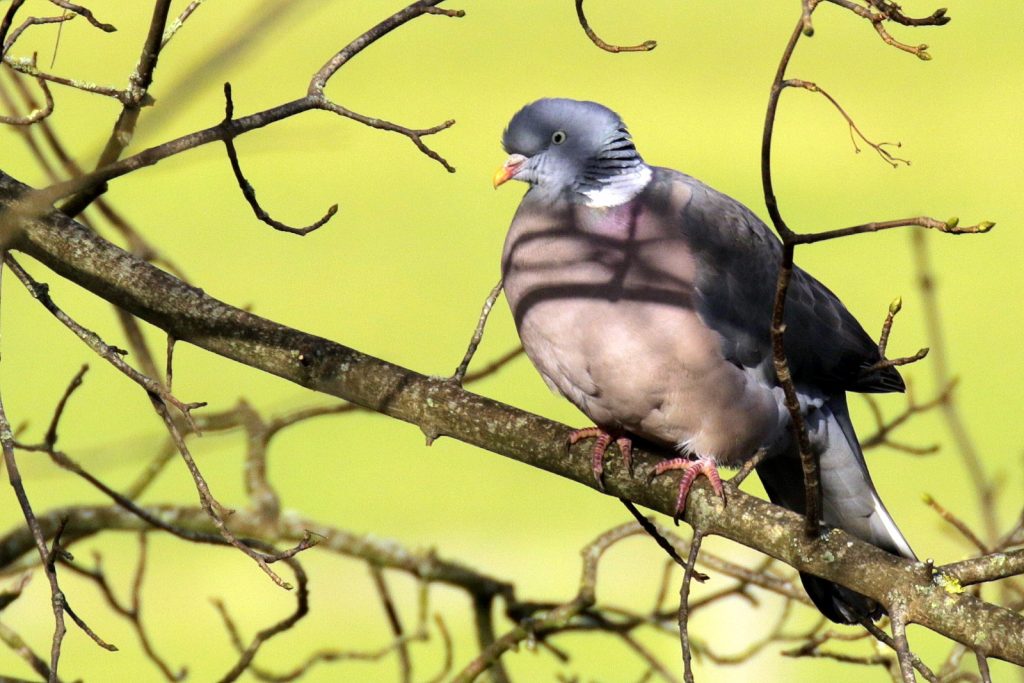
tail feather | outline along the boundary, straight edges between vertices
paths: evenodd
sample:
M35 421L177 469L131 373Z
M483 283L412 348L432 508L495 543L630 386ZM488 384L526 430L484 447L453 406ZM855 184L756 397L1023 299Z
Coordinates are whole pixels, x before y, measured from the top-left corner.
M916 557L879 497L870 477L848 413L845 396L841 394L830 398L807 415L807 426L812 442L819 454L824 521L888 552L912 559ZM872 600L851 590L812 575L801 573L803 584L813 602L825 616L838 623L854 623L866 617L878 618L882 609ZM775 503L802 514L806 511L802 470L795 448L789 449L761 463L757 469L770 499Z

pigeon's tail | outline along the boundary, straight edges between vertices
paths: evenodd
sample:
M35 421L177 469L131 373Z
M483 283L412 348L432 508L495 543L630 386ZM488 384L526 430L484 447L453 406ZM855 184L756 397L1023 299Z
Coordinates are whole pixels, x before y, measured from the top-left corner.
M889 514L874 488L848 414L845 394L832 397L807 416L807 427L819 456L823 504L823 518L828 525L840 528L854 536L896 555L916 560L913 551ZM801 579L810 598L825 616L837 623L855 623L866 617L874 619L882 614L881 607L869 598L844 587L809 574L801 573ZM801 465L795 449L791 449L765 460L756 469L770 498L774 503L803 514L805 509L805 495Z

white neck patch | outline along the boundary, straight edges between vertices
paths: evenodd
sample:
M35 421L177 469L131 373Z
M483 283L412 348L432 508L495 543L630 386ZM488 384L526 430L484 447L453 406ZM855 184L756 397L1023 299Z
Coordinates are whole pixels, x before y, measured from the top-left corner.
M606 208L620 205L632 199L642 191L650 181L652 176L652 170L645 164L640 164L638 167L627 173L613 175L601 180L602 185L599 189L586 190L581 193L586 197L585 205L594 208Z

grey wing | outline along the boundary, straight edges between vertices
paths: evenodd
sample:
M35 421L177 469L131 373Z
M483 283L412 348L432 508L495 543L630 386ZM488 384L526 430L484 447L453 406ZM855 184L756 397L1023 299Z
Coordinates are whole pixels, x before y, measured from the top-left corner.
M682 212L680 228L700 262L698 282L702 318L721 335L725 357L746 367L769 366L771 314L782 248L773 231L739 202L682 173L672 180L688 184L692 197ZM789 290L785 314L787 355L795 381L830 390L869 392L903 391L904 383L895 367L872 369L880 359L876 344L833 292L802 269L795 267Z

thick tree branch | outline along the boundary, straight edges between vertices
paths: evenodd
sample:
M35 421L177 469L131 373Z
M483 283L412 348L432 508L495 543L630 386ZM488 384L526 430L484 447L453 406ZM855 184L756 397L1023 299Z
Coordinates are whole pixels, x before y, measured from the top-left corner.
M595 488L587 448L576 448L567 459L564 447L570 428L466 391L450 382L425 376L319 337L275 323L222 302L126 252L58 212L28 217L17 210L18 198L31 189L0 172L0 230L17 236L10 246L27 253L61 275L164 330L176 338L317 391L327 393L416 425L430 437L449 436ZM836 581L887 606L906 599L906 622L923 625L986 655L1024 665L1024 616L948 588L948 582L935 581L926 565L902 559L834 530L815 540L805 537L801 517L729 487L726 509L702 483L693 489L684 519L707 534L720 535L770 555L797 569ZM669 515L674 512L677 483L669 476L647 485L647 476L661 456L638 450L635 477L613 462L605 480L607 492Z

